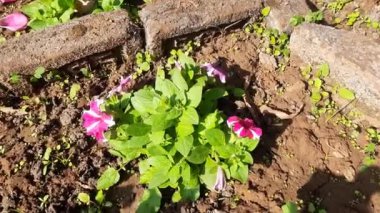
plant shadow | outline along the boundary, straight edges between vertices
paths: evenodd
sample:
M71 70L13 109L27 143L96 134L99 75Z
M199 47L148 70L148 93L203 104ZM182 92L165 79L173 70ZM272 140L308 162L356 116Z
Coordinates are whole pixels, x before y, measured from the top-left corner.
M331 174L329 171L319 170L313 173L313 174L308 182L297 191L297 198L303 200L304 204L318 202L320 206L328 212L355 212L368 213L375 212L374 205L371 201L371 196L376 193L380 193L380 168L376 166L372 166L370 167L364 168L356 174L354 181L350 182L343 176L335 175ZM307 209L307 204L305 208Z
M244 88L245 92L245 101L232 102L227 100L222 100L220 105L224 112L227 116L236 115L243 117L252 117L256 124L264 130L258 146L252 153L255 163L263 164L268 167L271 165L274 156L278 147L276 140L287 128L292 123L291 119L282 120L275 115L265 111L261 112L258 106L255 105L253 98L256 94L256 92L253 88L257 86L255 82L255 73L242 69L238 64L232 64L225 58L218 58L218 65L224 70L229 70L231 74L228 77L228 85L238 88Z

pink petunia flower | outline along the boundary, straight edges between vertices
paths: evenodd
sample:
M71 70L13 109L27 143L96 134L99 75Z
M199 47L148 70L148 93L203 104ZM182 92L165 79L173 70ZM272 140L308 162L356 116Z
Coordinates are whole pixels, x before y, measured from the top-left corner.
M1 19L0 20L0 28L5 28L11 31L17 31L22 30L26 28L28 21L28 19L24 14L17 12L10 14Z
M129 83L132 79L132 75L127 76L129 77L124 78L122 77L118 86L114 88L109 92L108 97L109 97L114 94L117 93L122 93L124 90L125 85Z
M15 2L17 0L0 0L1 5L2 4Z
M200 67L206 69L207 73L208 76L213 77L218 77L219 79L222 83L226 83L226 75L224 71L214 65L210 63L205 63L207 64L204 64Z
M222 168L222 167L219 166L217 171L217 175L215 183L213 187L214 190L218 192L223 191L225 189L226 185L226 180L224 172Z
M91 136L97 140L100 143L106 142L106 137L105 139L104 132L110 127L114 125L115 123L112 116L105 113L101 111L100 106L104 101L105 100L99 99L95 99L90 102L90 108L89 110L85 110L82 116L83 121L83 125L86 130L87 135Z
M262 129L258 127L254 124L253 120L248 118L242 119L236 116L232 116L227 119L227 124L239 137L243 137L241 138L247 137L251 139L258 139L261 137L262 133Z

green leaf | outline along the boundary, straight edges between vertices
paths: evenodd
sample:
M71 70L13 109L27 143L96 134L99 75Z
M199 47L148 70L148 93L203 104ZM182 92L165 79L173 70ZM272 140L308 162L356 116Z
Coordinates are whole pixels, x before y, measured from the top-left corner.
M322 96L320 92L318 91L312 91L311 96L311 100L314 104L315 103L319 102L322 98Z
M127 133L132 136L143 136L147 134L151 131L151 127L152 126L141 123L136 123L129 125L127 129L126 130Z
M172 77L171 75L173 83L181 90L183 91L187 91L188 90L188 86L186 81L182 75L181 71L177 69L173 69L175 70L172 70Z
M43 74L45 73L45 68L43 67L38 67L35 71L33 76L37 79L41 79Z
M96 195L95 199L98 204L102 204L103 203L105 199L105 194L104 196L103 190L99 190Z
M193 145L193 140L194 140L192 135L188 135L190 136L183 137L179 137L177 142L175 143L175 147L177 151L183 155L185 157L187 157L190 152Z
M346 88L339 88L338 91L338 95L342 98L348 100L354 100L355 98L355 93L350 90Z
M172 201L173 203L177 203L177 202L181 201L182 198L180 192L179 191L175 191L172 196Z
M145 183L149 184L149 188L153 188L157 187L166 182L169 178L168 174L172 164L170 160L165 156L161 155L162 156L153 156L143 161L140 161L139 165L140 177L140 183Z
M209 143L213 146L223 146L225 143L225 136L224 132L219 129L210 129L205 132L205 136L208 142Z
M143 135L145 136L139 136L131 137L126 143L127 148L140 148L142 147L150 142L149 136L147 135Z
M252 155L248 152L246 151L244 151L241 159L242 162L250 164L253 164L253 159Z
M63 23L69 22L68 21L72 18L71 17L75 12L75 10L71 8L70 8L65 11L64 12L59 18L59 20Z
M193 125L184 123L182 122L178 123L178 124L176 128L177 133L179 137L184 137L189 135L193 133L194 132L194 128Z
M235 163L237 164L233 164L230 168L231 176L232 177L238 180L243 183L245 183L247 181L248 177L248 165L245 165L241 163Z
M269 15L271 10L272 9L268 6L266 7L261 10L261 14L265 17Z
M156 77L155 89L158 91L162 92L162 95L166 97L170 98L175 95L179 97L180 95L179 89L177 87L173 82L167 79L157 78Z
M90 201L90 196L86 193L80 192L82 193L79 193L77 197L79 201L87 205L89 205Z
M162 113L158 114L152 115L152 131L161 131L166 129L170 127L174 124L174 121L172 119L168 119L169 114L167 113Z
M119 181L120 177L119 172L114 168L110 167L106 169L98 180L97 182L97 186L96 186L98 190L102 190L107 189L112 186L116 184Z
M209 152L209 149L207 147L203 146L197 146L192 150L190 155L187 158L188 161L194 164L201 164L205 161L208 156Z
M227 145L219 146L215 146L213 147L220 156L221 157L219 158L228 159L233 155L239 151L239 149L236 145L232 144L225 144Z
M228 95L228 92L223 88L214 88L207 90L204 95L203 98L207 101L213 101L226 96Z
M195 201L199 198L200 194L200 186L199 184L193 185L187 185L181 184L180 187L180 192L182 200L189 201Z
M209 190L212 190L215 183L216 178L217 174L218 164L213 160L209 157L208 157L206 161L205 166L204 172L200 177L202 181L206 186Z
M291 18L289 23L293 26L297 26L305 21L304 17L299 15L296 15Z
M182 178L181 177L180 170L180 166L178 165L176 165L172 167L169 172L169 179L171 184L178 184L178 179Z
M79 84L75 83L73 84L72 85L70 89L69 96L69 97L72 101L73 100L76 98L78 92L80 91L81 87Z
M222 120L220 113L217 111L214 112L209 114L208 114L205 119L203 123L206 129L210 129L214 128L219 124L223 122L223 118Z
M153 189L148 189L144 191L142 198L137 210L135 211L138 213L153 213L158 212L159 209L161 204L161 200L162 196L158 188L151 188Z
M296 204L292 202L287 202L286 204L281 207L282 208L282 212L285 213L298 213L298 208Z
M330 73L330 69L328 64L326 63L322 64L319 67L316 75L319 77L323 78L328 77Z
M188 102L189 100L189 105L195 108L200 104L202 97L202 92L203 88L202 87L198 85L193 85L195 86L191 87L187 94Z
M242 144L246 147L249 152L252 152L258 145L260 140L258 139L257 139L241 138L237 140L241 140L241 144Z
M199 117L197 112L195 108L191 107L187 107L180 118L181 123L186 124L192 124L196 125L199 124Z
M191 67L196 65L195 61L190 57L185 54L182 50L178 50L177 53L178 59L181 64L186 67Z
M143 114L151 112L149 113L154 113L157 106L153 101L154 98L159 98L159 97L153 90L148 88L144 88L134 93L134 95L131 99L131 102L133 106L139 113Z
M321 89L322 85L322 83L323 83L321 79L317 78L315 78L314 80L314 84L313 82L315 88L320 89Z

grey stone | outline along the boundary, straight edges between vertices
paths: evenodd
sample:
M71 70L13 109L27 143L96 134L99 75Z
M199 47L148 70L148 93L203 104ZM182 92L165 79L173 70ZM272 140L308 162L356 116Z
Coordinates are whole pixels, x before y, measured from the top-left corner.
M304 24L295 28L290 40L290 48L292 57L296 56L308 63L315 64L328 63L330 67L330 75L332 79L355 91L356 95L360 103L357 107L363 112L369 115L379 121L380 115L380 42L354 32L336 29L328 26L313 24Z
M130 49L139 49L142 45L142 39L140 36L140 31L129 19L126 11L119 10L114 12L94 14L75 19L65 24L50 27L40 31L31 32L20 36L20 37L9 40L0 45L0 75L3 79L8 77L11 72L17 72L21 74L32 74L37 66L42 66L49 69L55 69L82 58L98 53L112 49L125 44L130 46Z
M305 0L265 0L265 4L271 8L269 15L264 19L268 27L272 28L277 29L282 32L290 33L293 29L293 25L292 27L289 23L291 18L296 15L300 15L304 16L310 12L310 9L308 5Z
M162 43L164 40L208 29L213 27L217 27L224 24L228 24L255 16L259 15L262 5L260 0L204 0L181 1L175 0L160 0L146 5L140 12L140 17L143 23L145 30L147 49L156 54L160 54L162 51Z

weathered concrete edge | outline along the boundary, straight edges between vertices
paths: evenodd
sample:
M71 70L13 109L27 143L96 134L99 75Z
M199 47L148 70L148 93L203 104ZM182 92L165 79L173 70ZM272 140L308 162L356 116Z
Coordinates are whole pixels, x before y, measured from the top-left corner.
M154 5L148 5L143 8L142 9L139 14L144 27L145 35L146 49L152 53L158 56L162 54L162 45L165 40L171 39L188 35L192 33L196 33L205 30L218 26L224 25L232 23L249 18L260 15L260 12L263 6L263 2L260 0L251 0L255 2L256 6L252 9L246 10L245 13L239 14L229 14L230 19L222 20L219 17L211 21L207 20L199 21L196 26L186 28L182 26L181 29L181 34L176 31L169 31L168 33L164 33L159 30L151 30L150 26L156 19L150 16L150 7L154 7ZM199 20L198 13L193 12L185 15L184 17L180 16L182 18L188 20L190 24L193 20ZM200 8L206 10L205 12L207 15L207 8ZM162 6L165 8L166 6ZM178 16L175 17L178 18Z
M8 50L13 50L13 52L0 55L0 64L5 64L0 67L0 74L3 78L12 72L16 71L26 75L33 74L36 67L41 66L50 69L56 69L83 58L99 53L113 49L119 46L128 45L129 42L134 44L130 46L135 49L127 51L133 53L142 48L143 42L141 29L134 25L129 19L127 12L123 10L108 12L84 16L80 18L72 20L68 23L50 27L40 31L31 32L20 36L21 37L11 39L0 45L0 52ZM24 49L30 49L33 45L37 46L41 44L42 48L38 51L42 54L38 58L33 55L25 55ZM62 44L62 47L55 49L50 46L42 46L53 41ZM101 32L107 32L116 28L122 29L109 36ZM94 19L103 20L102 24L96 27L92 26ZM28 63L15 63L15 60L25 60L27 59L31 61ZM81 47L73 43L78 42L83 42ZM56 54L56 57L50 58L46 55ZM20 44L24 43L26 47L17 48ZM71 52L65 45L72 45ZM10 67L10 64L16 64L17 67ZM96 41L93 37L100 38Z

